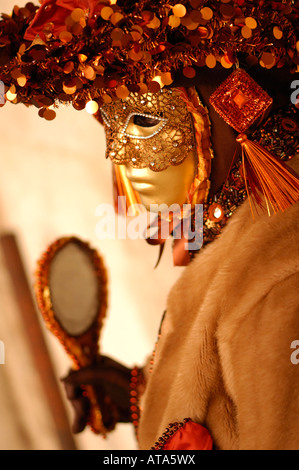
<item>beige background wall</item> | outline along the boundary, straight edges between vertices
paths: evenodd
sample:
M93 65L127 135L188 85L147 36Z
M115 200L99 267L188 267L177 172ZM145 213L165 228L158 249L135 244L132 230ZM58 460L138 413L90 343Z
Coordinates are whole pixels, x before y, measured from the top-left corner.
M105 325L101 339L101 350L130 366L136 363L140 365L152 350L169 288L180 273L181 268L173 268L169 243L158 269L154 270L158 254L157 248L148 246L143 240L100 240L96 237L95 228L99 219L94 214L99 203L112 203L111 165L104 157L105 141L103 130L95 119L83 111L78 112L71 107L60 108L55 121L47 122L39 117L36 108L28 109L24 106L7 103L0 111L0 233L11 231L17 236L31 285L37 260L48 245L58 238L67 235L75 235L89 242L101 252L107 265L109 280L109 306ZM5 268L0 256L0 339L5 345L5 364L0 364L0 449L57 449L59 445L53 424L50 409L40 384L28 342ZM105 441L87 430L75 439L79 449L134 449L136 445L132 428L128 425L120 425ZM58 379L66 374L71 363L55 338L44 329L45 336ZM1 11L9 13L15 2L11 0L1 0ZM71 421L72 412L67 402L67 409Z

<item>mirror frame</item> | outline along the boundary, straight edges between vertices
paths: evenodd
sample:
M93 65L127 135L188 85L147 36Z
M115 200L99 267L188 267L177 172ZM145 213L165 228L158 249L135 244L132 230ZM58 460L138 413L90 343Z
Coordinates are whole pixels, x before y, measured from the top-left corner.
M38 307L47 328L59 341L72 361L75 369L79 369L94 364L99 356L99 338L105 316L106 318L108 292L107 285L108 280L107 273L103 260L98 251L90 247L89 243L85 242L74 236L59 238L50 245L42 255L38 261L35 276L34 290ZM51 295L49 282L51 263L57 253L69 243L75 243L88 254L93 265L100 291L99 305L96 316L89 328L81 334L74 336L67 333L55 315L51 299ZM106 429L102 421L102 416L99 405L92 386L85 386L91 405L89 423L94 433L104 435L112 429Z

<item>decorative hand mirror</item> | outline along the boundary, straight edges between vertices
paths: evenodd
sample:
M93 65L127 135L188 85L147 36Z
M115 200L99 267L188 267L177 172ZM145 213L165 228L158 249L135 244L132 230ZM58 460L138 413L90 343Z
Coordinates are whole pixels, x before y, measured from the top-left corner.
M35 290L38 306L48 329L56 336L72 360L75 369L79 369L93 364L99 356L99 337L107 307L107 275L102 259L96 250L92 249L88 244L75 237L65 237L57 240L49 246L38 262ZM86 391L91 403L91 407L89 423L95 433L104 435L111 429L106 429L103 423L100 405L97 401L92 386L86 386Z

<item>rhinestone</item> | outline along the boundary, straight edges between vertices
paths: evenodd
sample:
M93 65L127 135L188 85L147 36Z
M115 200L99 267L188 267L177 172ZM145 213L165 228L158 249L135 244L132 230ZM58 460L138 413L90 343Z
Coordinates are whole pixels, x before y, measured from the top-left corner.
M135 163L137 160L134 156L132 159L132 163L133 161Z
M171 110L175 110L175 106L171 106Z
M222 213L222 212L220 208L216 208L213 215L214 215L215 218L218 219L221 217Z
M112 151L111 153L110 151L110 156L113 157L116 155L116 152Z
M123 139L122 142L122 143L126 144L127 143L127 139Z
M152 150L156 151L158 149L156 148L158 147L154 146L153 145Z
M178 142L174 141L176 142L173 142L173 146L176 147L178 147Z
M139 150L140 148L139 144L138 146L137 144L135 147L136 150Z

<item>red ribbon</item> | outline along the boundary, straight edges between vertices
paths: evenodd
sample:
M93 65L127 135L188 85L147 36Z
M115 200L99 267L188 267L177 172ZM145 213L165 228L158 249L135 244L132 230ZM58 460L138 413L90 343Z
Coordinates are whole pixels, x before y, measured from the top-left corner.
M88 16L91 17L94 13L95 9L98 4L98 0L44 0L37 12L30 26L26 31L24 37L28 40L34 40L36 36L41 34L48 23L53 23L54 27L52 31L54 36L59 36L60 32L66 30L65 20L75 8L80 8L83 10L88 12Z

